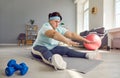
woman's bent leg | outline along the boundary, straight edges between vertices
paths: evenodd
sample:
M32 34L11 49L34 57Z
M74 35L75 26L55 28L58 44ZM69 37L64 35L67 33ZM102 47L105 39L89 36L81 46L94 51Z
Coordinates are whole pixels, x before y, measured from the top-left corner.
M37 45L38 46L36 46L32 48L40 53L37 55L40 55L42 59L45 58L47 60L49 60L52 56L53 55L46 47ZM42 57L43 57L44 58L42 58Z
M34 47L33 48L33 53L32 51L33 56L38 55L42 58L43 61L48 64L53 65L55 69L66 69L67 65L65 61L64 61L60 55L56 54L53 55L51 52L52 51L49 51L46 47L42 46L36 46Z

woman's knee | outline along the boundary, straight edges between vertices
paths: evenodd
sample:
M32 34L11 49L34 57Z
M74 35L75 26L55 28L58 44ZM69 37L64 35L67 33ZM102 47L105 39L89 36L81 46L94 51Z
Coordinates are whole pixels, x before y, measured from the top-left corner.
M46 48L47 47L37 45L33 47L33 49L38 51L41 52L45 52L49 50Z

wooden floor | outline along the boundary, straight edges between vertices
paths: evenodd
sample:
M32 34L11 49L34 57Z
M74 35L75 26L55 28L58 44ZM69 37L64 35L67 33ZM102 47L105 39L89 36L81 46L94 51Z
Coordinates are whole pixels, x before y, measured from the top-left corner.
M56 71L48 66L45 65L41 63L36 62L33 60L29 59L27 55L30 55L31 47L32 46L9 46L11 45L7 46L5 45L3 46L4 45L0 46L0 78L7 78L9 77L5 76L4 70L9 59L14 58L16 59L18 63L22 61L24 61L29 65L30 69L30 71L24 76L20 76L16 74L15 74L10 78L22 78L20 77L25 78L49 78L47 77L52 78L120 78L120 49L112 49L109 51L108 51L104 49L104 50L102 49L98 50L96 50L102 54L103 63L102 63L95 68L91 71L86 74L82 74L80 73L78 74L82 76L78 76L74 73L76 72L71 72L67 70L61 71ZM91 52L93 51L89 51L83 48L75 48L73 49L78 50L84 52ZM19 57L20 56L22 57Z

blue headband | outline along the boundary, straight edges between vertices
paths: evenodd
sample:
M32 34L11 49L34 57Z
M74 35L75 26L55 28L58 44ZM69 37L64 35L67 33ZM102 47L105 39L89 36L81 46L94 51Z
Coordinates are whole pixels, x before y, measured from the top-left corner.
M60 22L60 17L58 16L53 16L55 17L50 17L49 20L59 20Z

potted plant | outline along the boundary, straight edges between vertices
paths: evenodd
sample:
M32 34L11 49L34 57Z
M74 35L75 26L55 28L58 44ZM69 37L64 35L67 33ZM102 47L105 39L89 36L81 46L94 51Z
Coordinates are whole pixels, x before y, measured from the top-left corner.
M35 21L36 20L30 19L30 24L33 25Z
M63 26L64 26L64 23L59 24Z

